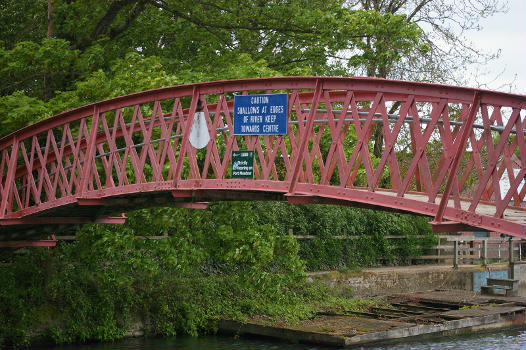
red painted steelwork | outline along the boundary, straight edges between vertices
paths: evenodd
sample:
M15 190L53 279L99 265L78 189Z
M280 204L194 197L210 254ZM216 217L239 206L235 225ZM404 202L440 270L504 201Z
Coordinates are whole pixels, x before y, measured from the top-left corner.
M0 226L27 225L31 225L36 224L38 225L59 223L64 224L89 224L93 223L116 224L123 224L126 218L125 216L117 217L99 217L95 218L87 217L47 217L29 216L31 217L13 218L6 218L0 219Z
M211 82L163 88L115 98L61 113L0 139L0 226L102 222L121 223L125 219L97 215L99 208L140 207L146 198L160 198L159 204L182 207L205 208L208 200L286 197L292 202L344 204L409 212L434 217L433 224L439 231L470 227L496 231L526 238L526 186L521 185L526 177L526 96L450 86L369 78L282 77ZM285 136L233 136L233 95L262 93L288 92L288 130ZM230 179L231 152L240 149L255 150L255 180ZM210 134L210 143L199 151L191 146L189 139L193 116L198 111L203 111ZM382 127L384 148L381 159L371 158L373 130ZM500 182L507 177L511 186L506 192L501 188ZM172 194L173 202L166 203Z
M53 239L49 240L29 240L7 241L0 241L0 248L12 248L33 247L55 247L58 241L59 240Z

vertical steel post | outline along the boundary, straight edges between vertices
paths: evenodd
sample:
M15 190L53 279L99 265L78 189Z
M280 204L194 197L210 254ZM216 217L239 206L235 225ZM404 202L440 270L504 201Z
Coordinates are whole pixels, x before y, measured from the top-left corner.
M484 239L482 242L482 265L486 266L487 264L487 240Z
M509 255L509 272L508 276L510 279L514 279L514 264L513 243L513 237L510 236L509 239L508 243Z
M514 258L513 253L513 241L511 235L508 242L509 258L509 262L512 263Z
M454 267L455 269L458 268L459 264L459 242L460 241L456 240L454 242Z

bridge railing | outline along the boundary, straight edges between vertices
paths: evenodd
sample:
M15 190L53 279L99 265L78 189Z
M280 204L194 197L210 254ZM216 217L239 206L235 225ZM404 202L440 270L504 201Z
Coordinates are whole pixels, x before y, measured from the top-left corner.
M194 189L274 191L288 195L317 196L409 211L470 225L488 227L507 232L520 229L516 225L507 227L507 215L522 215L525 204L526 150L524 137L526 126L526 96L439 85L360 78L284 77L214 82L164 88L120 97L67 111L20 130L0 140L0 218L9 219L44 213L55 207L77 203L79 199L112 197L134 192L172 191ZM276 136L233 136L233 95L288 92L288 134ZM232 150L255 150L254 181L234 179L230 176ZM199 151L190 145L189 138L194 114L203 111L211 141ZM373 148L382 144L380 157L372 156ZM499 185L508 178L509 188L504 189ZM515 208L516 212L508 213L508 208Z

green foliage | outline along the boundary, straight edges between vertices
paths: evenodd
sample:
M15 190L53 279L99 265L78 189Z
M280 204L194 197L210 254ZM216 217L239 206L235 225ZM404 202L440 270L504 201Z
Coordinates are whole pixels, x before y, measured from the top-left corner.
M39 42L45 35L46 17L45 4L45 0L3 0L0 6L0 33L2 33L1 39L6 48L11 49L18 43L22 41L30 41Z
M352 67L365 67L369 76L379 76L386 77L393 64L399 61L402 57L406 56L413 50L418 50L421 54L425 54L429 49L428 45L420 42L422 31L415 23L408 23L405 15L396 15L389 13L383 13L374 10L360 11L358 16L355 12L348 30L357 30L362 31L367 34L362 38L358 38L354 37L351 41L360 54L353 55L348 61L348 65Z
M436 243L436 237L427 223L429 219L407 214L396 214L379 211L360 209L349 207L326 205L291 205L284 203L274 203L261 202L252 204L259 216L260 223L271 224L281 235L287 235L291 228L294 235L303 236L316 236L312 239L300 239L300 256L304 259L307 269L312 271L371 266L382 264L401 264L406 263L409 257L422 255L424 250ZM390 239L386 236L402 236L398 239Z
M179 82L177 78L167 73L163 68L158 57L153 56L145 58L141 57L138 53L130 52L124 58L113 60L108 72L102 70L98 70L90 74L84 79L76 82L73 89L65 91L57 91L56 95L48 104L50 109L55 113L65 110L101 100L127 94L138 91L173 85Z
M9 50L0 48L0 78L4 83L0 89L1 95L8 95L18 90L22 90L31 96L45 100L49 98L54 91L68 87L75 77L73 70L75 63L78 58L79 51L70 49L69 42L62 39L44 39L40 44L30 41L25 41L17 43L13 49Z
M51 113L44 102L36 98L30 97L21 91L16 91L15 93L6 96L0 97L0 125L0 136L4 136L25 126L36 122L52 114Z
M130 214L129 223L123 226L107 225L87 225L79 233L76 241L69 244L62 244L51 250L37 248L17 256L10 255L0 269L0 278L3 282L0 292L0 322L5 326L0 329L0 340L6 345L27 345L34 331L58 343L93 340L103 341L121 338L138 318L148 325L152 334L172 335L177 332L196 335L213 329L215 320L222 316L239 317L258 313L291 318L296 314L293 309L306 301L295 292L304 284L303 264L297 254L298 246L293 237L279 237L270 226L259 226L253 212L243 203L218 203L203 211L164 208L138 211ZM138 234L154 235L167 234L167 239L133 239ZM228 225L236 217L237 226Z

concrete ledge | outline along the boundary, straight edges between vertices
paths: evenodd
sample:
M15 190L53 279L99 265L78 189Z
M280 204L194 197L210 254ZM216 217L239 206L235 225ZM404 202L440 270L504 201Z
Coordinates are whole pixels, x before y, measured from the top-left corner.
M448 331L477 326L497 323L500 319L499 315L496 314L483 317L470 318L458 320L447 321L439 325L419 325L411 327L390 330L382 332L373 333L356 336L351 338L345 339L345 345L347 346L377 342L381 342L398 339L433 334L439 335L444 332Z
M344 347L345 345L345 338L338 336L334 336L329 334L308 332L291 329L287 328L283 328L251 323L244 323L228 320L221 320L219 323L219 332L240 335L253 335L264 336L296 342L304 342L324 345Z
M359 312L347 315L321 314L311 319L289 324L285 322L273 323L268 319L257 317L244 323L230 320L222 320L219 324L219 332L240 335L253 335L270 337L289 341L341 347L350 347L376 343L391 342L413 337L434 336L524 325L526 320L526 308L515 303L513 298L490 299L460 291L438 291L403 295L397 294L390 297L391 307L373 307L367 312ZM405 313L410 316L401 315Z

